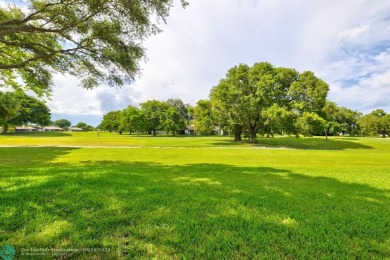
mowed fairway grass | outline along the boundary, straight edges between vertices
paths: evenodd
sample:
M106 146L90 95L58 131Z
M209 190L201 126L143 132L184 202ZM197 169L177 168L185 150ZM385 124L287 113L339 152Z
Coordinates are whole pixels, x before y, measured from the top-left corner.
M331 138L327 141L322 138L296 138L292 137L260 138L257 145L234 143L227 137L141 137L104 133L63 133L15 134L0 136L0 246L9 244L15 247L18 258L24 259L21 253L23 249L74 249L61 259L110 259L135 258L178 259L185 258L206 259L317 258L338 259L342 258L375 259L390 258L390 139L370 138ZM25 259L61 258L46 252L41 255L29 256Z

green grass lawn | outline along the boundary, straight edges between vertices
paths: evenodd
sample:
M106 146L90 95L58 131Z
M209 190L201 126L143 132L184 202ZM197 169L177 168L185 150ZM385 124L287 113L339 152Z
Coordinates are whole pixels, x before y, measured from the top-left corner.
M20 259L22 249L77 249L67 259L155 258L160 259L184 258L211 259L257 258L352 258L373 259L390 258L390 139L362 138L332 138L326 142L323 138L260 138L258 145L232 143L228 137L141 137L101 133L98 138L96 133L42 134L31 134L0 136L0 146L16 146L53 145L70 147L0 147L0 245L9 244L14 246ZM29 256L25 259L54 258L50 253L43 256ZM105 252L80 252L95 248Z

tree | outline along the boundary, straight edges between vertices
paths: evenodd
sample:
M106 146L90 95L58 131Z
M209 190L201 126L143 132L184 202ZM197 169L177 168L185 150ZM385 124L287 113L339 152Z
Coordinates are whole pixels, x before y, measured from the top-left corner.
M9 121L18 116L19 115L19 111L21 107L20 101L16 98L13 92L0 92L0 123L3 127L3 129L2 133L4 133L4 134L8 132L8 127Z
M294 116L292 112L288 110L284 107L280 107L277 103L274 104L268 108L262 111L262 117L265 119L264 124L264 129L268 137L269 135L273 136L275 132L276 133L280 133L282 135L289 133L294 131L292 125L293 127L293 122Z
M163 118L162 122L163 128L167 133L172 132L173 135L176 135L176 131L177 131L184 128L185 126L185 122L183 118L181 117L180 113L177 108L177 107L172 106L167 103L168 104L168 108L163 112Z
M69 120L65 119L61 119L54 121L53 124L61 128L65 129L70 127L71 126L71 122Z
M135 0L131 1L115 0L29 0L25 6L8 5L0 7L0 66L1 84L17 88L25 87L41 95L50 91L51 79L52 72L69 73L80 78L82 87L91 88L103 82L113 85L122 85L126 79L132 79L139 69L138 61L144 56L144 50L141 44L145 38L160 31L156 24L152 20L165 21L174 0L152 1ZM18 78L22 79L24 86L19 82ZM182 0L183 7L188 3Z
M259 123L261 110L260 109L260 100L255 98L256 86L250 85L249 78L249 65L241 64L230 69L227 73L226 78L221 80L218 85L211 90L210 96L211 102L215 105L214 110L220 120L227 116L227 122L234 130L235 138L236 142L241 140L242 127L247 130L251 129L252 131L250 142L254 142L254 132L257 132ZM222 111L230 111L227 113ZM269 64L265 64L266 67Z
M361 113L344 107L338 107L336 103L330 101L326 101L325 105L322 111L321 116L326 120L325 135L331 134L336 135L340 133L344 134L348 133L351 135L355 135L357 130L357 121L360 116L361 118Z
M141 103L141 110L144 116L145 120L146 130L156 136L158 130L164 129L163 128L163 114L168 107L167 103L156 100L150 100L143 103Z
M373 111L369 114L365 115L358 120L358 123L364 132L364 133L371 134L380 134L384 139L390 132L390 114L387 114L384 110L380 109L378 109Z
M235 96L230 93L233 92L233 88L227 84L226 80L222 79L217 86L212 89L210 93L211 113L214 123L218 126L223 130L233 130L234 139L237 143L242 140L241 136L243 127L242 123L238 117L236 109L232 109L232 105L234 101Z
M339 109L336 103L327 100L324 107L323 106L322 115L326 122L324 131L325 133L326 139L328 139L328 134L337 134L337 133L340 129L340 125L336 120L336 115Z
M18 126L31 123L33 124L37 124L42 126L49 125L51 116L50 110L44 102L20 92L15 92L14 94L21 104L20 110L19 111L19 115L9 121L13 125Z
M274 125L273 121L277 113L282 113L284 117L283 122L285 131L291 132L295 132L293 121L305 112L316 112L320 111L324 105L329 87L325 82L317 78L312 72L308 71L299 74L296 70L287 68L275 68L270 63L264 62L256 63L251 67L245 64L241 64L230 69L224 79L220 80L219 84L212 89L210 95L210 100L213 105L212 109L218 124L228 124L234 129L236 142L241 140L241 132L245 131L249 133L249 142L254 143L256 136L259 131L263 133L271 134Z
M120 128L121 122L120 122L122 115L122 111L118 111L112 111L104 115L101 123L99 126L99 128L110 132L117 131L121 134L122 133Z
M305 71L299 75L298 79L291 84L289 90L288 95L294 109L295 109L301 114L304 112L314 112L320 114L326 102L326 97L329 90L329 86L325 82L318 78L313 73L309 71Z
M295 124L296 124L296 128L305 136L311 136L316 133L323 132L325 127L326 121L314 112L304 112L297 120Z
M94 130L94 126L93 128L92 126L87 124L88 123L82 122L80 122L76 124L76 127L83 129L85 131L90 131Z
M140 109L137 108L132 106L128 106L127 108L122 111L121 124L121 128L125 131L129 131L130 135L133 131L138 134L139 132L144 131L146 127L145 123L145 119Z
M182 100L178 99L169 99L165 102L167 102L167 104L175 108L177 111L179 115L181 121L184 122L185 125L189 124L188 123L191 119L188 109L189 109L189 105L184 103Z
M193 109L194 123L195 129L202 132L202 134L208 134L212 133L214 126L212 118L211 103L209 100L199 100L196 105Z

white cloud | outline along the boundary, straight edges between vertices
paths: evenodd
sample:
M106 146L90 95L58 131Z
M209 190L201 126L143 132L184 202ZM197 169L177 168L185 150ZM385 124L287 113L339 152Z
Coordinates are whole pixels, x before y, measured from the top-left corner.
M357 109L365 113L368 113L375 109L380 108L386 111L390 111L390 89L389 85L390 81L390 70L379 74L376 74L369 78L361 80L356 84L352 86L347 88L343 88L339 86L335 85L332 91L332 100L336 101L336 103L343 104L350 108Z
M366 1L275 1L225 1L223 5L215 1L195 1L187 9L175 8L169 18L163 33L147 41L149 62L143 65L143 75L134 86L140 93L141 99L165 99L169 97L177 97L192 103L201 98L206 98L210 90L225 74L227 69L241 62L252 64L259 61L268 61L277 66L294 67L301 71L311 70L331 84L330 98L334 98L343 96L347 97L350 90L343 89L339 83L353 78L358 82L375 73L382 73L388 63L386 51L376 54L369 54L371 45L388 38L389 22L383 19L390 9L390 3ZM379 104L383 97L376 95L368 96L364 107L359 107L361 100L356 95L352 98L337 99L341 105L351 104L355 109L365 109L370 104ZM366 48L366 53L359 53L359 49L352 49L361 45ZM370 86L364 83L364 88L370 90ZM360 89L362 83L354 87ZM374 99L379 102L369 101Z
M80 88L78 79L69 75L57 75L54 76L54 82L53 95L48 101L48 105L53 113L57 114L72 115L89 115L102 116L103 114L113 110L122 109L130 105L138 105L137 94L129 85L122 88L113 88L105 86L102 86L96 89L90 90Z
M84 89L78 86L79 82L76 78L69 75L58 75L58 74L54 76L54 85L52 99L48 101L48 105L53 113L68 115L75 115L84 114L97 115L101 114L100 106L96 97L96 92Z
M341 40L347 39L348 40L354 40L359 36L364 33L368 31L370 27L369 25L364 25L353 28L349 28L339 33L338 36L340 39Z

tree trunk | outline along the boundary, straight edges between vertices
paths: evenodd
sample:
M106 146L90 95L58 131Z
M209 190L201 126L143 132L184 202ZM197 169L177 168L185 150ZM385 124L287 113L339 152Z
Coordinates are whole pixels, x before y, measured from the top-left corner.
M153 136L156 136L156 130L151 131L153 132Z
M249 142L251 143L255 143L256 141L256 132L255 128L251 127L250 130L250 137Z
M238 142L242 140L241 137L241 125L237 124L234 127L234 139L237 143Z
M326 128L325 131L326 140L328 140L328 132Z
M386 137L386 133L387 132L383 131L380 133L382 134L382 138L385 138Z
M235 132L234 139L236 142L240 142L242 140L241 137L241 131L235 131L234 134Z
M2 132L3 134L7 134L8 132L8 124L4 124L3 127L3 131Z

